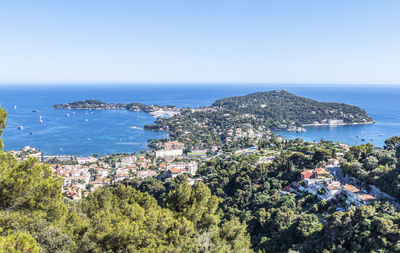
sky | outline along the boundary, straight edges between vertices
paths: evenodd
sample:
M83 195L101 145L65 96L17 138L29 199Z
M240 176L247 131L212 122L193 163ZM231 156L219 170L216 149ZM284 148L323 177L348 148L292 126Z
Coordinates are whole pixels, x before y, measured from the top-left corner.
M309 0L242 0L201 0L169 1L101 0L20 0L16 1L0 0L0 84L59 83L290 83L313 84L400 84L400 0L337 0L333 1Z

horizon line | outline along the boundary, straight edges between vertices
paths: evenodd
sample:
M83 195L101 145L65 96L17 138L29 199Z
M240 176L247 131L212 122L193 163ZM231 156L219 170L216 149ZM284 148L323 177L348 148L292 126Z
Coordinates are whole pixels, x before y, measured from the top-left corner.
M154 86L163 85L177 86L192 85L218 85L222 86L229 85L248 85L257 86L280 85L299 86L297 85L306 86L371 86L400 86L400 83L355 83L351 82L347 83L331 83L301 82L297 83L291 82L149 82L123 82L101 81L73 81L69 82L61 81L55 81L53 82L0 82L0 86L54 86L61 86L65 85L76 86L90 86L94 85L105 86L109 85L132 86L137 86L150 85Z

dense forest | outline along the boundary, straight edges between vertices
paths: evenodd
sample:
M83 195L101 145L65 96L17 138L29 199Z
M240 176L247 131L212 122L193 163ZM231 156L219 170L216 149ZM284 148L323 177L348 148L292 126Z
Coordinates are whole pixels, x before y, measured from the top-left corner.
M211 105L214 107L222 107L227 111L231 111L240 114L250 114L259 117L265 118L265 120L273 119L282 122L286 122L290 121L300 125L307 124L311 124L315 122L323 123L323 120L343 120L344 123L364 123L374 121L366 113L365 111L357 107L341 103L333 103L319 102L308 98L300 97L283 90L278 90L267 92L259 92L243 96L231 97L218 100Z
M400 200L400 136L395 136L385 141L384 149L376 150L372 144L367 144L351 147L349 152L346 155L342 165L343 171L347 174L352 176L365 183L374 185L390 195Z

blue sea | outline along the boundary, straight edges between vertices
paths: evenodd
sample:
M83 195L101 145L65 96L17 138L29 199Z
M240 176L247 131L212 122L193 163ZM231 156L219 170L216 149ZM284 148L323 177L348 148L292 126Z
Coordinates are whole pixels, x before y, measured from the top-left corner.
M143 131L143 126L154 122L152 115L142 112L129 112L124 110L106 111L79 111L57 110L52 108L52 104L65 103L87 99L98 99L106 102L123 103L135 102L164 105L171 104L181 107L194 107L207 106L218 99L230 96L238 96L260 91L284 89L297 95L325 102L342 102L364 108L377 122L371 125L324 127L309 127L305 133L293 133L279 132L286 138L302 138L308 141L329 140L342 142L347 144L354 145L370 142L378 146L383 146L384 140L394 135L400 135L400 87L392 86L306 85L192 85L82 85L6 85L0 86L0 106L8 110L7 127L3 134L5 150L18 150L27 145L37 148L46 154L81 155L123 153L139 152L146 149L148 139L161 138L167 137L166 132ZM16 129L23 125L23 130ZM41 116L43 123L39 122Z

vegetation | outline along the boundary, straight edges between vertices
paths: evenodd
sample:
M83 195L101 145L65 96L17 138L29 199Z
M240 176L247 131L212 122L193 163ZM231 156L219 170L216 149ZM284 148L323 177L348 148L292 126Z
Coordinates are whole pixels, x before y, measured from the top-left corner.
M188 109L181 110L181 113L170 118L160 118L152 125L148 125L144 128L151 130L166 130L170 132L171 137L185 143L188 150L199 148L209 148L212 146L221 146L229 140L229 131L234 131L240 129L246 132L252 132L262 134L268 132L269 129L276 130L305 131L301 127L308 124L365 124L374 122L372 118L367 115L365 111L357 107L344 104L318 102L314 100L296 96L286 91L281 91L260 92L244 96L226 98L216 101L209 107L204 107L196 110Z
M20 162L0 148L0 252L325 252L400 252L400 214L390 203L378 201L371 205L351 208L346 211L337 211L333 202L320 201L310 194L283 194L279 191L298 179L303 168L314 168L325 164L343 150L342 146L329 141L311 143L300 140L280 141L276 136L272 135L258 140L259 153L248 155L230 155L224 158L215 157L201 164L198 174L204 180L190 185L183 174L167 182L154 178L128 180L96 190L80 201L68 201L62 198L61 185L63 180L55 176L47 165L41 165L31 158ZM352 147L345 155L344 171L363 180L380 180L398 169L399 137L388 139L384 150L377 150L370 144ZM0 113L0 133L5 126L6 113L3 109ZM269 163L259 162L263 155L272 155L276 158ZM368 175L378 168L385 170L376 178ZM245 146L250 144L245 140L240 140L234 145Z
M201 182L191 186L183 181L165 192L166 199L158 203L154 197L147 193L141 192L129 185L118 184L101 188L79 202L64 202L61 191L62 179L55 176L47 165L40 165L32 158L20 163L11 154L0 151L0 252L147 252L250 252L250 240L244 224L235 219L222 222L218 211L220 199L212 194L209 188ZM4 127L5 115L2 110L0 121Z
M124 104L118 103L116 104L103 102L99 100L85 100L81 101L72 102L67 104L57 104L52 106L56 109L62 109L85 110L105 110L124 109L132 111L143 111L150 112L161 109L170 108L175 108L175 106L169 105L164 106L152 105L149 106L141 103L134 103Z
M333 119L338 120L342 120L346 123L364 123L373 121L363 110L357 107L344 104L320 102L306 98L300 97L283 90L279 90L268 92L258 92L244 96L224 98L213 103L212 107L220 107L227 111L239 114L250 114L255 116L264 118L264 121L278 121L281 123L293 123L297 125L310 124L317 122L321 123L325 120Z
M385 145L383 150L377 149L371 144L367 144L351 147L349 152L346 155L342 165L343 172L356 178L366 184L371 184L376 186L388 194L394 197L398 200L400 200L400 137L395 136L385 141Z

